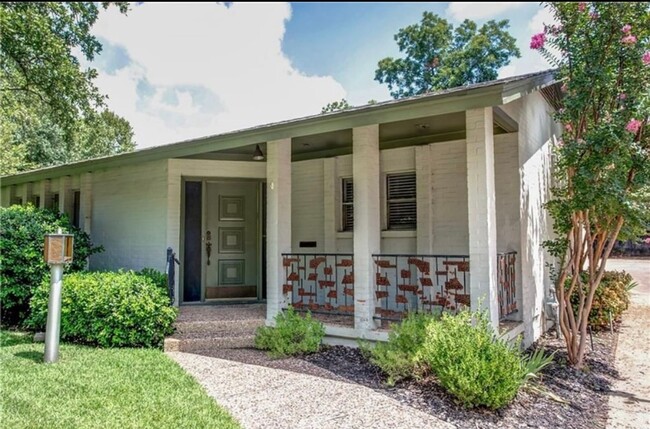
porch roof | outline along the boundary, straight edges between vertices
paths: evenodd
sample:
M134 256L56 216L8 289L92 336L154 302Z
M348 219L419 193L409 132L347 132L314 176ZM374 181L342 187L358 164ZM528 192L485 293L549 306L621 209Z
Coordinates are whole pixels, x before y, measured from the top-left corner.
M284 138L293 138L375 124L413 119L421 117L464 111L468 109L502 105L508 103L534 91L539 90L554 83L553 70L547 70L518 76L453 88L397 100L391 100L371 105L358 106L346 110L308 116L174 143L140 149L132 152L43 168L0 178L4 186L90 171L101 168L110 168L131 164L170 158L187 157L204 153L231 149Z

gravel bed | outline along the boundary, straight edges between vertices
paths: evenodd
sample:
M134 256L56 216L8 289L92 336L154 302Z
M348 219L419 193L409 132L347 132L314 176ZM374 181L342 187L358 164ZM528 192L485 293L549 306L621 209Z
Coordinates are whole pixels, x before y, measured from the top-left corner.
M430 414L459 428L549 428L594 429L605 428L608 409L607 403L611 382L618 377L613 365L616 336L607 332L593 334L594 350L587 354L585 371L578 371L566 365L566 354L561 343L551 334L542 337L534 347L543 347L549 353L557 350L553 363L543 371L541 383L544 387L570 404L559 403L546 396L522 390L510 405L496 412L485 409L466 410L457 404L432 380L410 381L399 383L393 388L383 385L384 377L379 369L366 360L358 349L340 346L328 347L319 353L296 358L278 359L274 360L267 357L265 353L254 349L242 349L210 351L201 354L253 364L299 372L340 381L358 383L397 400L405 405Z

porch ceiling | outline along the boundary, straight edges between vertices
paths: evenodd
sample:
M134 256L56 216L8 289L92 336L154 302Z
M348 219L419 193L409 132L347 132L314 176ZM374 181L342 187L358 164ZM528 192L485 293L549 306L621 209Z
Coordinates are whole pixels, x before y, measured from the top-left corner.
M461 139L465 139L465 112L460 112L446 114L380 124L379 132L380 148L387 149ZM292 139L292 157L294 161L344 155L352 153L352 128L304 136ZM211 152L189 156L186 158L197 159L246 160L252 159L255 148L255 144L247 146ZM493 129L495 135L508 132L497 123L496 117ZM266 146L264 142L259 142L260 147L266 154Z

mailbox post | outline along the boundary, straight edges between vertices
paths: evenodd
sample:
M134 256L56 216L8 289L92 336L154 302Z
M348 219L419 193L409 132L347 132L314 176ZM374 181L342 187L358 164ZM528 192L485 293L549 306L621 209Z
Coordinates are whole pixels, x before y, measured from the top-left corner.
M45 260L51 268L51 284L48 305L48 309L46 326L45 347L44 359L45 363L55 363L58 359L59 347L61 308L61 299L64 264L72 262L73 256L73 234L63 234L60 227L56 234L47 234L45 237L45 243L44 254Z

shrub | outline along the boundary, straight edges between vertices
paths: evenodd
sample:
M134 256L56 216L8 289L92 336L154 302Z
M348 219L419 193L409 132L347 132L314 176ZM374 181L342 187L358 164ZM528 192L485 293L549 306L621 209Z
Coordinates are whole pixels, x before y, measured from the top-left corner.
M148 278L131 272L91 272L70 274L64 277L62 296L61 331L61 338L79 343L94 344L104 347L158 347L162 345L165 336L172 333L177 312L175 308L169 306L169 300L165 293ZM43 281L31 300L31 315L28 321L29 326L36 329L43 329L46 323L48 299L50 286L48 281Z
M504 340L496 338L487 318L484 314L464 311L456 315L444 314L439 322L427 325L425 342L420 352L420 358L437 378L441 386L451 394L463 405L469 408L481 406L497 409L509 403L516 395L528 375L526 361L517 348L513 348Z
M152 268L144 268L136 273L138 274L147 277L157 286L165 291L165 293L168 293L167 274L156 270Z
M67 216L49 210L36 208L31 205L23 206L16 205L6 208L0 208L0 282L3 286L0 290L0 305L2 309L2 324L19 325L24 321L29 311L29 302L35 290L49 273L49 269L43 258L44 234L56 232L59 227L65 232L74 233L74 261L66 267L66 273L76 272L84 269L89 256L102 250L102 248L93 246L88 235L71 224Z
M311 313L308 312L304 317L300 316L291 306L286 310L278 314L275 318L275 327L262 327L258 328L255 338L255 346L260 349L269 351L269 355L273 357L281 357L315 352L319 350L325 333L324 327L322 323L312 318Z
M370 361L381 369L387 376L387 385L394 385L397 381L414 376L420 376L425 374L426 370L420 359L420 352L425 340L427 332L427 326L432 323L436 323L434 316L417 313L409 313L401 323L391 325L388 342L378 342L373 349L367 351Z
M619 321L623 312L628 308L630 301L630 297L629 290L634 283L631 275L623 271L606 271L600 283L595 292L592 308L589 317L589 325L594 329L605 329L609 328L610 318L610 312L612 321ZM572 303L575 312L577 313L579 303L577 294L575 294ZM588 285L584 285L584 292L588 293ZM583 281L587 281L586 275Z

